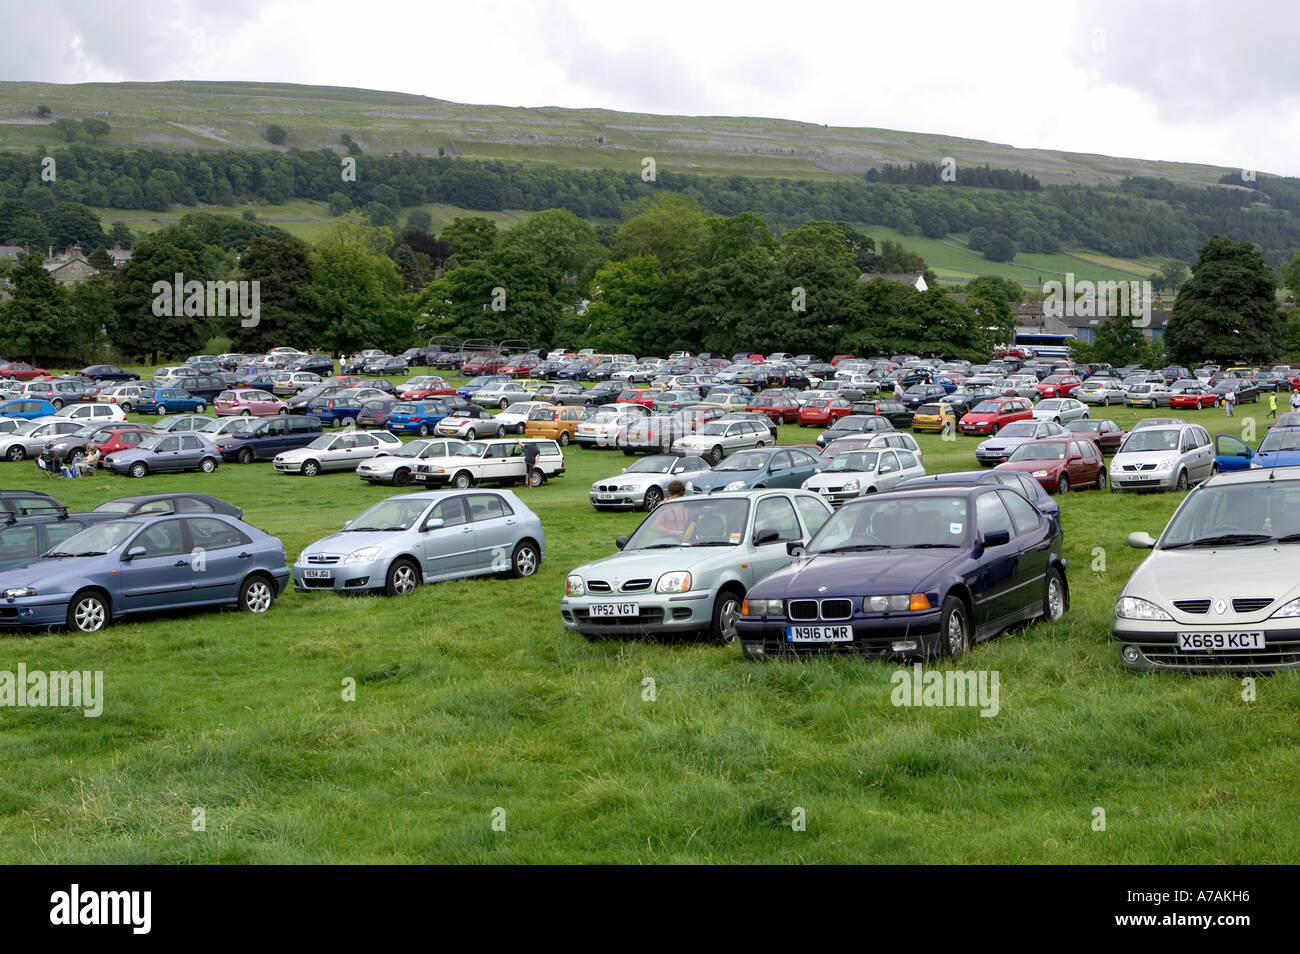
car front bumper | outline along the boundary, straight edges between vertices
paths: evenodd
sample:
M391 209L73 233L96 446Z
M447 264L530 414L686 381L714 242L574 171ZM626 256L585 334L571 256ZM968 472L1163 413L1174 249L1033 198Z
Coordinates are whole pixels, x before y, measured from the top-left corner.
M1234 626L1185 624L1168 621L1143 621L1116 618L1110 635L1119 650L1121 666L1134 671L1230 672L1267 672L1300 669L1300 620L1272 621ZM1264 649L1233 651L1185 651L1178 648L1178 632L1197 634L1263 632L1265 645Z
M324 590L362 592L385 587L388 559L379 558L362 562L346 563L341 558L337 563L307 564L295 563L291 568L294 589L302 591ZM308 579L305 573L309 570L329 572L329 577Z
M0 627L12 628L61 626L66 623L71 594L53 594L49 596L38 595L34 597L6 599L0 601Z
M678 594L658 594L646 591L599 597L563 597L561 603L561 617L565 629L589 635L631 635L702 631L711 628L715 594L711 589ZM637 603L639 612L636 617L592 617L589 608L593 603Z
M787 626L813 624L791 623L785 619L741 617L736 623L744 658L758 660L782 656L823 655L860 655L872 658L899 659L936 656L940 654L940 626L941 610L937 610L877 617L858 617L841 622L815 624L820 625L851 625L853 632L853 641L829 643L791 643L787 637Z
M1171 490L1175 486L1177 469L1159 472L1147 472L1131 473L1112 467L1107 474L1112 488L1117 491L1138 490Z

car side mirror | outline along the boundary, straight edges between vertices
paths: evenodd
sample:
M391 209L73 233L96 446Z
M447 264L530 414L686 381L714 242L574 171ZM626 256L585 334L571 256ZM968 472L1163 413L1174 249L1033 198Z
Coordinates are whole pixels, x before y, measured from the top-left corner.
M630 538L626 535L617 537L615 541L616 547L621 550L625 547Z
M353 520L346 520L342 526L342 529L347 529L352 524Z
M437 529L442 529L445 525L445 520L442 518L431 518L426 520L421 529L422 532L425 532Z
M145 556L147 552L146 548L142 546L136 546L128 549L123 558L124 561L131 561L139 557Z
M780 538L780 532L774 528L766 528L756 532L753 537L753 544L757 546L767 545L773 543L778 542Z
M1009 543L1011 538L1010 532L1006 530L996 530L988 532L984 536L982 542L985 547L992 547L1001 546Z
M1136 549L1150 549L1154 548L1156 541L1148 532L1142 531L1130 533L1127 538L1127 545Z
M1082 454L1078 453L1071 454L1071 460L1082 460Z
M786 550L788 555L793 556L803 556L806 552L804 544L800 541L796 540L791 540L786 542Z

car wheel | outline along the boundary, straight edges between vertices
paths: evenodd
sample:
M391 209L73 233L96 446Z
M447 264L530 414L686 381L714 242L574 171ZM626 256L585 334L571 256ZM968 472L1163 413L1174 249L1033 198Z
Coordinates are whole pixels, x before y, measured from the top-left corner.
M498 404L499 409L504 410L508 407L508 402L506 399L502 399Z
M562 431L557 441L561 447L566 447L570 442L570 437L569 432L566 430Z
M199 469L204 473L212 473L217 468L217 461L213 458L209 457L205 457L200 461Z
M6 457L9 461L16 462L21 461L26 457L25 448L21 445L16 445L7 450Z
M943 600L940 628L941 651L944 656L955 659L965 654L970 649L970 625L965 605L958 597L950 595Z
M254 456L251 449L245 448L239 451L237 455L237 462L241 464L250 464L253 462Z
M51 402L53 407L56 409L62 409L65 403L60 399L56 399Z
M991 425L990 436L996 436L1000 430L1000 428L997 424Z
M1069 475L1063 472L1058 479L1055 492L1059 494L1068 494L1071 488Z
M418 568L410 559L397 559L390 567L386 575L385 592L387 596L398 596L407 594L413 591L422 583Z
M473 441L477 440L478 434L477 430L474 428L470 428L467 432L467 438L469 441Z
M84 591L75 595L70 602L66 621L69 628L86 633L97 632L107 626L111 620L111 609L103 594L93 591Z
M504 437L506 433L506 429L504 425L498 425L496 433L496 437L500 438Z
M1109 407L1110 403L1110 400L1108 396L1103 397L1102 404L1103 407Z
M1068 595L1063 578L1058 569L1054 567L1047 572L1046 585L1043 608L1043 617L1048 621L1054 621L1063 617L1068 607Z
M159 405L157 409L156 408L156 413L158 416L162 416L166 414L167 410L166 405Z
M721 446L715 446L709 451L708 458L711 464L715 466L722 461L724 454Z
M402 487L407 486L411 483L411 474L409 468L400 468L393 473L393 482L394 486Z
M289 412L287 406L278 409L277 414L280 415L285 415Z
M1157 401L1153 398L1149 404L1150 409L1157 409Z
M473 484L473 478L469 471L463 470L455 474L452 483L458 489L462 490L470 488Z
M530 541L522 541L514 548L511 565L511 575L517 578L529 577L535 575L540 564L540 555L535 544Z
M266 577L259 575L247 577L240 588L238 599L239 608L244 611L256 614L264 613L272 607L275 597L275 589L273 585Z
M1175 486L1175 491L1182 492L1188 490L1188 477L1187 472L1184 470L1180 471Z
M740 615L741 599L734 591L728 590L721 593L716 600L712 620L712 635L715 641L724 645L734 643L737 637L736 622Z
M1107 489L1108 479L1105 467L1099 469L1097 480L1097 489L1104 491Z
M206 405L202 402L196 404L195 413L199 414L203 414L206 409Z
M1061 420L1059 416L1053 418L1053 423L1059 425L1061 424Z
M134 462L129 469L129 475L134 478L142 478L146 476L148 472L147 466L142 462Z
M644 509L648 512L653 511L662 501L664 496L662 490L656 486L651 486L646 492L644 499Z
M314 460L308 460L303 463L300 470L302 475L310 477L317 476L320 472L320 466L318 462Z
M527 478L527 482L528 486L535 488L542 486L544 479L544 475L541 470L535 468Z

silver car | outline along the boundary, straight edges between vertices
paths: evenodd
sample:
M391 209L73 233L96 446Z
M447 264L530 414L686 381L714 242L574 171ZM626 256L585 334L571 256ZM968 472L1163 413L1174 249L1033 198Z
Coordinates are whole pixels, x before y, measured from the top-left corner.
M983 441L976 447L975 454L978 462L984 466L994 466L1007 461L1015 448L1029 441L1067 435L1067 430L1058 423L1048 420L1020 420L1006 425L998 434Z
M504 574L527 578L536 574L545 556L545 537L539 518L511 490L475 490L463 491L430 491L392 496L376 504L335 533L306 547L291 568L296 589L322 589L353 592L382 591L392 596L410 593L422 583L479 575Z
M776 443L765 421L757 420L738 421L713 421L701 426L697 432L674 441L671 447L671 453L682 456L702 456L714 466L725 457L738 451L768 446Z
M1123 405L1127 401L1128 389L1117 379L1106 377L1096 377L1087 379L1073 391L1071 396L1086 404L1105 406L1109 406L1113 403Z
M458 439L420 439L411 441L391 453L371 458L360 463L356 469L357 477L372 484L389 484L400 487L409 485L413 479L414 472L419 462L459 454L466 444Z
M0 437L0 459L17 462L29 457L39 456L50 441L77 431L83 426L81 422L60 417L49 416L24 422L11 432Z
M1199 483L1212 475L1216 469L1215 449L1207 431L1198 425L1183 423L1174 425L1148 427L1132 430L1112 459L1110 470L1111 490L1186 490L1190 485Z
M1064 424L1074 420L1083 419L1090 417L1089 408L1075 398L1048 398L1038 402L1033 411L1034 420L1052 421L1058 424Z
M927 474L919 458L910 451L881 448L877 450L856 450L836 455L826 468L803 482L802 489L817 493L836 507L851 499L868 494L892 490L901 482Z
M591 503L596 510L617 509L635 509L654 510L668 495L668 486L677 479L683 482L710 469L708 462L697 456L682 457L664 454L644 457L626 468L619 474L593 483L589 493Z
M346 430L322 435L306 446L278 454L272 459L276 472L315 476L325 471L354 470L359 462L377 456L394 452L402 446L399 438L386 431L370 432Z

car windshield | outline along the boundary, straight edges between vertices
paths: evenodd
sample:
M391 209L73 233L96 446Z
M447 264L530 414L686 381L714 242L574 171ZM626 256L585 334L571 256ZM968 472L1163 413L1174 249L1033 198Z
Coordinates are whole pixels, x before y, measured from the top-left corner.
M673 466L679 458L668 455L654 455L639 460L627 468L625 472L636 473L666 474L671 472Z
M769 459L769 454L751 451L732 455L716 466L713 470L730 472L734 471L741 472L756 471L765 467Z
M109 553L121 545L140 528L140 523L133 521L114 521L100 523L79 532L62 541L45 554L46 559L61 556L95 556Z
M901 494L898 498L877 500L865 498L844 506L828 520L807 547L809 554L889 549L956 547L965 543L968 523L966 498L942 496L917 498Z
M481 442L468 442L461 447L457 452L457 456L472 457L482 457L486 452L488 448L488 444Z
M393 415L407 415L417 413L418 409L417 405L404 403L395 405L391 413Z
M1131 430L1136 431L1147 428L1165 426L1179 423L1178 419L1168 418L1147 418L1138 421L1133 424Z
M1065 460L1068 445L1064 442L1051 442L1041 443L1035 442L1027 444L1023 444L1016 448L1009 457L1009 461L1024 461Z
M164 434L158 434L146 434L142 436L136 446L141 449L150 449L154 447L168 435Z
M364 512L345 527L343 532L384 531L405 531L415 524L430 504L430 500L418 499L402 499L390 498L375 505Z
M28 421L23 423L16 427L13 433L17 435L28 435L40 425L36 422L32 421Z
M847 471L874 471L878 457L878 452L851 451L836 456L825 470L834 472Z
M334 435L323 435L310 442L307 446L308 449L321 450L328 449L334 440Z
M503 413L521 415L527 414L530 409L530 404L523 402L518 402L509 405Z
M1064 403L1060 401L1052 399L1038 402L1037 408L1041 410L1060 410L1064 405Z
M703 425L697 431L698 435L710 436L725 435L728 425L725 423L711 422Z
M1120 449L1120 453L1133 453L1175 450L1179 447L1180 439L1180 431L1171 429L1145 429L1132 432Z
M982 401L972 409L974 413L989 414L999 413L1001 409L1002 405L997 402L989 401Z
M1001 430L998 436L1002 438L1034 437L1039 425L1035 422L1025 421L1011 423ZM1046 402L1038 406L1043 406Z
M1258 452L1263 453L1269 452L1292 451L1300 450L1300 431L1279 431L1275 430L1268 433L1261 442L1258 448Z
M224 420L216 419L204 423L198 430L204 433L213 434L229 434L238 435L246 432L255 426L258 422L247 419L237 418L228 418Z
M641 524L624 547L623 552L648 549L705 546L733 546L742 543L747 522L750 504L749 500L736 498L718 499L702 496L674 499L661 504Z
M1161 549L1204 546L1230 546L1277 542L1300 543L1300 482L1276 480L1242 484L1230 484L1197 489L1174 515L1160 542Z

